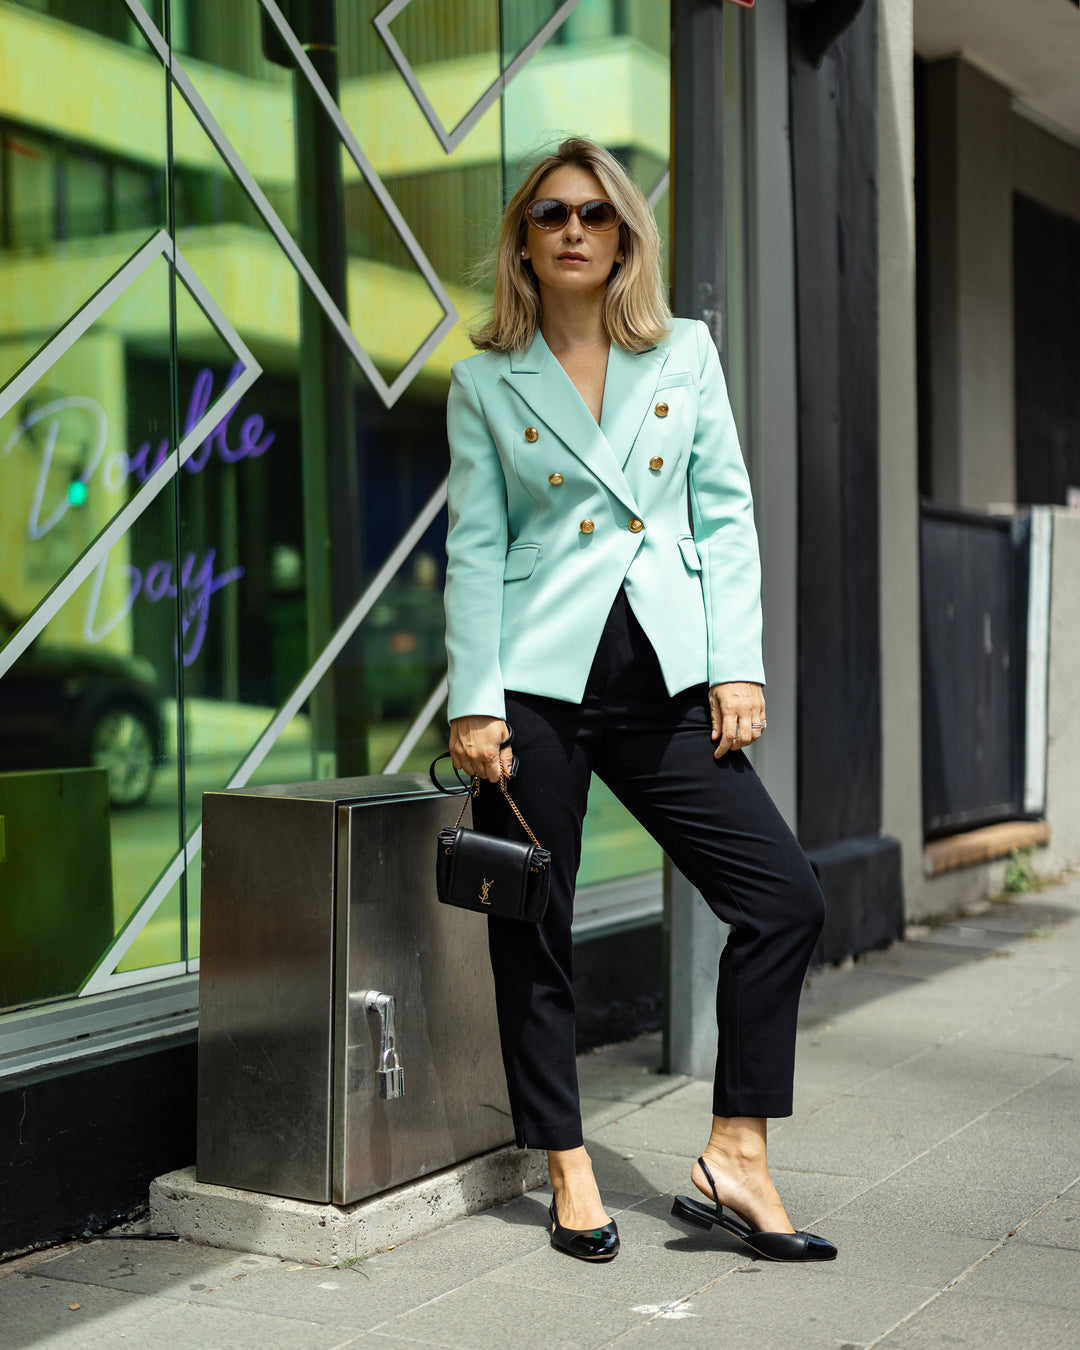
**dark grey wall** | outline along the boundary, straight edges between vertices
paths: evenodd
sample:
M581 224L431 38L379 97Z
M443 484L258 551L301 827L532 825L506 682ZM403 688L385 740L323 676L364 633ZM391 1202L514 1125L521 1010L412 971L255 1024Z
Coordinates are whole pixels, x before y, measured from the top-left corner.
M152 1048L117 1052L7 1078L0 1086L0 1136L6 1143L0 1167L0 1257L101 1229L146 1206L149 1181L163 1173L191 1163L195 1157L196 1045L194 1035L158 1042Z
M924 429L930 440L924 489L939 503L976 508L1014 500L1012 326L1011 92L960 58L932 63L925 68L920 154L922 209L925 213L922 291L929 309L925 330L929 348L921 353Z
M1018 194L1063 217L1080 222L1080 150L1014 110L1012 92L959 57L925 65L920 72L917 123L919 128L920 450L922 491L938 503L983 508L991 504L1056 498L1032 498L1030 482L1017 491L1017 455L1031 452L1017 446L1017 378L1031 383L1016 367L1025 355L1016 345L1018 323L1027 333L1052 326L1063 299L1039 280L1039 263L1016 272L1014 196ZM1042 304L1044 317L1031 322L1031 308ZM1021 298L1016 287L1035 288Z
M792 13L789 31L799 384L799 837L816 868L826 897L827 925L819 955L827 961L889 941L902 931L903 905L898 843L881 837L882 784L879 530L877 9L869 3L816 66L817 50L803 49L798 10Z

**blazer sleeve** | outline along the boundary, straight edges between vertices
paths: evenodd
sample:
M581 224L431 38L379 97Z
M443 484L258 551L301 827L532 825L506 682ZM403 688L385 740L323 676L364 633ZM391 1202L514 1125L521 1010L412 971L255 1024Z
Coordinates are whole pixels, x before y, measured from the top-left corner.
M449 524L446 547L448 560L444 596L449 693L447 719L474 714L505 718L505 704L499 656L503 597L503 574L507 549L507 491L502 466L467 365L461 361L453 366L447 417L451 462L447 490Z
M718 353L707 326L697 323L697 337L700 362L698 417L690 457L689 482L694 538L701 558L708 647L708 685L732 681L765 682L762 657L761 572L750 484L740 448Z

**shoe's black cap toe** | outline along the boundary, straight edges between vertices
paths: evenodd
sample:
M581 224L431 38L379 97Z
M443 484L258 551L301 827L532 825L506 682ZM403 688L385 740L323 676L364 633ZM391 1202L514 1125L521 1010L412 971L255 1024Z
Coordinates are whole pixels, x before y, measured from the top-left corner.
M834 1260L838 1254L836 1246L827 1240L817 1235L806 1233L806 1242L805 1260Z
M585 1260L598 1260L609 1259L617 1254L620 1244L617 1229L613 1223L596 1230L575 1232L571 1235L564 1229L559 1236L566 1240L556 1244L569 1254Z

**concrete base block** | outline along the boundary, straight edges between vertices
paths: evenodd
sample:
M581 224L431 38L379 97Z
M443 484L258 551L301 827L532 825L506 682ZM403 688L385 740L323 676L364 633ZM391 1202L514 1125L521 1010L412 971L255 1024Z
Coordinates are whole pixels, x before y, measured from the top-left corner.
M267 1255L309 1264L334 1266L380 1253L452 1222L511 1199L547 1181L546 1154L508 1146L348 1206L317 1204L197 1182L193 1166L155 1178L150 1187L150 1223L153 1231L175 1233L194 1243Z

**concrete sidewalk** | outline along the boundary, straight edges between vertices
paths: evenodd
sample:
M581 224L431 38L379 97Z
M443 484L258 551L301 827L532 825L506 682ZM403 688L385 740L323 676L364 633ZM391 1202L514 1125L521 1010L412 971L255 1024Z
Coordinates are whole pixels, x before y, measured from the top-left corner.
M708 1136L710 1086L657 1076L658 1037L582 1058L581 1067L590 1149L606 1201L619 1220L623 1252L606 1267L578 1263L550 1249L545 1228L547 1195L541 1190L348 1267L320 1268L167 1241L97 1240L19 1259L0 1269L0 1345L11 1348L137 1345L142 1350L325 1350L339 1346L540 1350L720 1346L728 1350L1003 1347L1039 1350L1080 1345L1080 1090L1076 1055L1080 1010L1080 879L935 929L922 929L891 950L815 976L803 999L795 1116L771 1127L771 1161L793 1221L837 1242L837 1262L801 1268L750 1260L726 1236L687 1231L670 1218L671 1194L690 1190L689 1169Z

